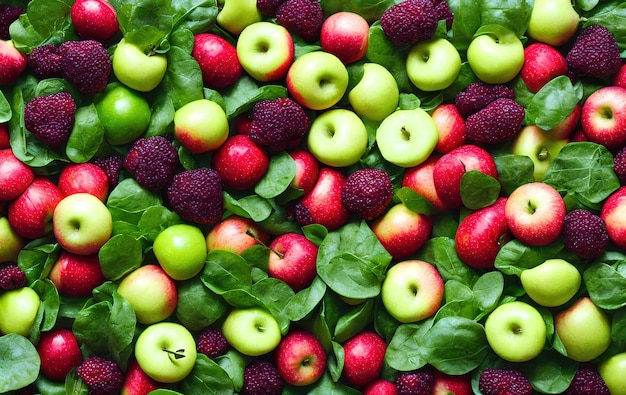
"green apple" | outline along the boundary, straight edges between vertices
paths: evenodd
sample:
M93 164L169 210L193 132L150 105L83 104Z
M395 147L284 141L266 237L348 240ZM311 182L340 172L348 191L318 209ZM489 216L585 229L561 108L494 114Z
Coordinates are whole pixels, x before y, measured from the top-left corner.
M198 227L188 224L177 224L168 227L158 234L153 243L153 251L159 263L163 269L169 276L175 280L185 280L193 277L199 273L204 266L207 253L207 246L203 232Z
M259 308L249 308L247 309L235 309L230 312L224 321L222 327L222 331L229 344L244 355L251 356L259 356L273 351L278 345L282 337L279 325L274 317L268 312Z
M444 38L432 38L414 44L409 51L406 60L406 71L411 82L419 89L425 91L435 91L444 89L450 86L456 79L461 69L462 63L460 55L455 47L451 42Z
M503 84L508 82L518 75L524 63L524 47L521 41L513 31L498 25L488 25L481 27L469 45L467 52L467 59L470 66L477 77L482 81L489 84Z
M217 23L228 32L236 36L240 34L246 27L254 23L259 22L264 18L258 9L256 4L256 0L221 0L218 2L223 4L216 18Z
M152 49L145 51L135 44L122 39L117 45L113 53L112 64L113 71L118 80L125 85L135 90L142 92L147 92L151 91L159 85L163 78L167 69L167 59L165 55L153 53Z
M12 262L16 262L19 253L26 243L26 242L11 226L7 218L5 217L0 217L0 263Z
M610 321L606 313L594 304L592 300L588 297L582 297L566 309L556 314L554 320L556 332L562 343L566 352L566 356L573 360L580 362L587 362L592 360L601 355L609 346L611 342L611 326Z
M581 283L581 277L580 273L576 267L570 263L562 259L555 259L549 259L535 267L521 271L520 279L523 287L530 298L540 305L548 307L554 307L563 305L577 293Z
M365 126L363 122L356 113L346 109L333 109L324 112L315 119L311 125L307 138L307 143L309 150L320 162L333 167L344 167L356 163L365 152L368 144L368 134Z
M398 166L407 168L415 166L425 161L433 151L438 141L439 136L437 127L431 116L427 112L419 108L411 110L398 110L392 113L381 122L376 132L376 142L382 156L388 161Z
M512 362L524 362L532 359L539 355L544 348L547 330L542 316L536 308L529 304L519 301L515 301L500 305L490 313L485 323L485 331L488 343L495 353L503 359Z
M132 142L145 133L151 118L151 112L149 104L146 98L122 84L114 83L108 85L105 91L96 95L94 102L99 118L104 128L104 135L105 139L109 144L116 145L126 144Z
M626 352L622 352L617 354L616 354L601 362L598 366L598 371L608 388L611 395L626 395Z
M5 334L13 333L28 337L28 335L36 319L41 303L39 296L31 287L22 287L15 289L6 291L0 295L0 333Z
M135 357L142 370L153 379L161 383L174 383L182 380L189 375L195 365L197 357L196 345L194 337L183 325L172 322L161 322L150 325L141 332L137 338L135 346Z
M313 51L300 56L293 63L287 72L286 83L289 93L298 103L307 108L313 110L322 110L330 108L338 102L344 95L348 87L349 77L346 67L338 57L329 53L321 51Z
M349 103L356 114L365 119L376 121L381 121L387 116L397 109L399 98L399 89L396 81L394 77L388 69L381 65L376 63L365 63L363 66L363 75L357 84L349 91L348 96Z
M511 152L515 155L524 155L529 157L533 162L534 167L533 174L535 181L541 181L548 170L553 160L565 145L569 144L569 139L552 139L548 133L535 125L525 125L518 133L511 146Z
M199 154L213 151L220 147L228 138L229 130L228 120L224 110L220 105L213 101L208 99L198 99L185 104L177 110L174 115L174 135L176 140L184 147L193 154Z
M253 78L258 81L263 82L273 81L281 79L286 75L294 59L295 50L292 36L286 28L278 24L265 21L260 21L252 24L246 27L241 33L237 41L236 49L238 58L243 69Z
M572 38L578 29L580 18L573 6L571 0L535 0L527 29L527 34L534 39L551 45L556 47L564 44Z

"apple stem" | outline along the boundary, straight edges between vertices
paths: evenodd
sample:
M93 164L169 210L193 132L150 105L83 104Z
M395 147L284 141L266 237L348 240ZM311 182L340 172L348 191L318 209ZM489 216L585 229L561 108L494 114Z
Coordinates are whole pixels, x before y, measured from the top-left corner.
M543 147L542 147L537 155L537 158L541 161L548 160L550 156L549 150L547 148Z
M257 235L252 232L252 231L248 229L245 233L249 236L250 236L259 244L263 246L267 247L267 246L263 241L259 239Z
M402 125L401 131L405 140L410 140L410 136L411 137L409 132L404 125L403 127Z
M174 356L175 359L181 359L186 357L184 353L185 351L184 349L180 349L175 351L172 351L167 349L163 349L163 351L169 354Z

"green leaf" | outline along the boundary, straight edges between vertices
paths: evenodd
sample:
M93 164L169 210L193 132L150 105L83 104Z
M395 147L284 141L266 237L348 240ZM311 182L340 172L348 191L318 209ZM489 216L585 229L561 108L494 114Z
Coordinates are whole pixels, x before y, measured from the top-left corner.
M98 116L95 106L92 104L88 106L78 108L76 112L74 125L69 137L66 148L66 154L71 161L75 163L81 163L89 161L96 153L104 140L104 128Z
M412 189L408 187L401 187L394 195L408 208L412 211L421 214L428 215L432 214L436 211L432 204L426 199L420 195Z
M511 194L516 188L524 184L534 182L534 165L532 159L525 155L517 155L510 154L506 155L494 156L494 158L498 172L498 180L500 183L503 193L507 196Z
M296 168L294 160L286 151L273 155L270 159L269 166L266 173L257 184L254 189L255 193L264 198L268 199L275 198L285 191L286 191L296 172Z
M523 270L534 267L548 259L553 257L562 250L563 246L562 241L557 241L545 246L536 247L532 247L525 244L515 238L504 245L498 253L494 264L496 268L504 274L509 275L514 275L519 276Z
M5 92L0 91L0 123L5 123L9 121L11 119L12 115L12 111L9 103L4 93Z
M168 67L162 83L163 88L167 93L170 98L175 109L182 107L186 103L203 98L203 84L202 75L198 64L190 53L177 46L172 46L167 53L167 57ZM189 40L193 41L193 36L189 31Z
M98 253L100 263L104 276L108 279L113 280L117 280L140 266L143 261L143 251L141 243L135 238L127 234L116 234L109 239L101 248Z
M605 263L598 263L587 268L583 274L583 278L591 299L598 307L609 310L615 310L620 308L626 306L626 295L623 291L626 287L626 278L623 274L618 272L615 268Z
M219 395L234 394L233 383L228 375L219 365L203 354L198 354L195 366L189 375L181 382L181 390L186 395L206 395L208 394Z
M478 278L476 271L461 261L456 252L453 239L446 237L435 237L426 241L423 247L418 251L417 258L431 263L436 266L444 281L452 280L453 279L467 285L472 285Z
M251 78L247 76L242 76L231 87L224 91L224 99L227 105L225 110L228 118L231 119L250 110L255 103L262 100L269 100L287 96L287 90L284 86L276 85L265 85L261 87Z
M40 359L36 347L26 338L16 334L6 334L0 338L0 370L2 373L2 380L0 380L0 393L5 393L11 391L18 390L27 386L36 380L40 370Z
M240 256L234 253L223 250L215 250L208 253L205 266L201 275L202 282L212 291L219 295L221 295L232 290L250 290L252 283L250 268L245 260Z
M187 327L193 330L199 330L212 324L223 316L229 307L214 293L203 284L199 275L184 281L180 281L177 286L178 294L178 301L175 312L176 317Z
M539 90L526 107L526 119L525 124L534 124L544 130L548 130L553 128L567 117L573 110L580 100L569 77L565 76L560 76L551 80Z
M373 319L374 305L374 300L370 299L362 303L344 315L340 317L335 328L334 339L340 343L345 341L362 331Z
M264 305L275 318L279 324L282 333L286 334L289 328L290 321L285 312L285 310L289 302L294 295L294 291L284 282L275 278L269 277L255 283L251 289L251 293L256 296L262 301Z
M534 389L541 393L552 394L557 394L564 393L569 386L578 368L578 363L554 351L542 352L537 358L533 359L533 363L524 365L524 371L531 383Z
M385 357L386 364L399 371L409 371L421 368L427 364L426 357L423 352L422 344L425 336L433 325L433 320L430 319L419 323L411 324L403 324L398 327L388 345Z
M482 172L477 170L470 170L462 175L460 187L462 201L464 206L470 209L480 209L492 205L496 200L500 193L500 184L497 179Z
M215 362L228 374L232 381L236 392L240 391L243 385L244 377L244 372L246 364L246 360L244 356L238 352L230 349L226 354L215 358Z
M290 320L296 322L303 319L315 309L325 295L327 287L325 283L317 275L311 285L295 294L289 301L285 309L287 316Z
M162 201L160 195L154 191L150 191L140 186L134 179L129 177L121 181L110 193L107 200L107 205L112 215L114 221L122 221L134 224L138 223L143 212L147 209L154 206L162 206Z

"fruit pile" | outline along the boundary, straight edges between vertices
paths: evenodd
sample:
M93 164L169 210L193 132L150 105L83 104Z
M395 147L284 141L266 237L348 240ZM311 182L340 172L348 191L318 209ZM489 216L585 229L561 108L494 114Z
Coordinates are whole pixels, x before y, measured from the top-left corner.
M11 0L0 7L0 393L16 394L451 394L626 394L626 64L626 4L620 1L564 0L376 0L79 0L73 1Z

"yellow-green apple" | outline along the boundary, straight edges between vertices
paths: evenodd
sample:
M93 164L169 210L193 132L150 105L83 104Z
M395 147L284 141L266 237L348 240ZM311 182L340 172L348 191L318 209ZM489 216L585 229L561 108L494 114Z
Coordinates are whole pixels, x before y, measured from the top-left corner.
M565 139L569 139L573 132L578 128L579 124L580 116L582 111L582 107L580 103L577 103L570 113L560 122L552 128L544 131L544 132L549 138L554 140Z
M292 37L287 29L280 25L265 21L260 21L252 24L246 27L241 33L237 41L236 47L238 58L243 69L248 74L254 79L261 82L266 82L280 80L285 76L294 60L295 50Z
M209 230L206 237L207 251L224 250L238 254L242 253L249 248L255 245L267 245L270 240L270 236L268 232L262 228L257 223L250 219L237 216L231 216L222 220Z
M228 187L237 190L246 190L254 187L265 174L269 166L269 156L266 150L254 142L248 135L237 134L228 137L225 141L213 154L211 163L213 168L218 172L223 183Z
M124 381L121 390L120 395L145 395L152 391L161 388L162 384L153 379L144 372L139 365L135 357L132 357L128 364L125 374Z
M434 37L429 39L420 41L412 46L409 51L406 58L406 70L410 81L419 89L428 92L442 90L449 87L456 79L461 69L462 64L460 55L455 46L447 39L440 37Z
M410 259L395 263L387 272L382 284L381 295L383 304L387 312L397 320L403 323L417 322L432 316L441 307L444 293L444 283L442 278L435 266L422 260Z
M138 322L146 325L153 324L166 319L174 312L178 302L178 293L176 284L159 265L153 264L145 264L131 272L123 278L118 287L117 292L121 295L130 303L134 310Z
M433 151L438 141L439 133L438 135L437 126L430 115L424 110L419 108L408 110L399 110L395 111L389 115L381 122L376 131L376 142L383 158L392 163L398 166L407 168L415 166L425 161Z
M396 80L389 70L380 64L368 62L363 65L363 73L360 79L354 87L349 90L348 95L348 100L354 112L362 118L374 121L381 121L397 109L399 100L399 89Z
M462 201L460 187L463 176L468 172L472 170L476 170L494 178L498 179L498 172L493 156L485 149L473 144L465 144L441 156L435 165L433 172L433 179L436 190L441 199L449 209L453 209L461 207L463 203Z
M499 197L492 205L473 211L461 220L455 235L455 249L460 259L469 266L478 269L493 269L496 257L502 246L511 239L505 214L506 197Z
M137 337L134 350L136 360L140 368L151 378L161 383L174 383L182 380L189 375L194 367L197 359L196 343L192 334L183 325L173 322L158 322L148 326Z
M95 96L94 102L98 117L104 129L104 138L109 144L116 145L121 145L130 143L144 135L151 118L151 111L150 106L146 98L137 92L122 84L116 83L112 83L107 86L103 92L99 93Z
M471 374L451 375L435 369L434 372L434 385L432 395L472 395L473 393L471 382Z
M36 176L24 192L15 199L9 202L8 207L7 217L12 228L21 236L27 239L36 239L42 237L51 233L53 229L53 214L57 205L64 197L56 185L50 180L44 176Z
M348 87L349 77L346 67L337 56L323 51L313 51L300 56L291 64L286 77L286 85L289 93L295 101L307 109L316 110L328 109L337 103L344 95Z
M167 57L163 54L156 53L153 48L140 48L136 43L126 41L124 37L117 45L113 53L112 64L113 71L117 79L122 83L132 89L142 92L150 92L159 85L165 75L167 68Z
M522 127L513 141L511 147L511 153L515 155L522 155L527 156L533 161L533 176L535 181L541 181L548 170L552 162L564 146L570 142L569 138L555 139L550 138L548 133L535 125L527 125Z
M611 343L611 323L606 313L595 304L589 297L585 296L580 298L568 307L555 315L554 320L555 330L565 349L565 355L572 360L580 362L588 362L598 357L607 350Z
M274 350L278 345L282 337L279 325L273 315L267 311L260 308L246 308L244 309L233 309L226 317L222 325L222 332L230 345L242 354L249 356L258 356L266 354Z
M23 336L28 336L35 322L41 303L40 298L36 291L29 287L22 287L2 292L4 293L0 294L0 333L3 334L15 333Z
M14 230L6 217L0 217L0 263L16 262L20 252L27 242Z
M327 359L326 352L322 344L312 331L304 329L293 329L286 335L281 340L274 352L274 356L278 373L287 384L300 387L310 385L318 381L322 376L326 370L326 365Z
M342 11L329 15L322 24L320 35L320 44L323 51L330 53L336 56L345 64L353 63L362 59L367 51L369 43L369 24L367 20L358 13L346 11Z
M49 379L60 382L65 380L68 373L73 369L79 366L83 360L81 350L75 335L72 331L66 328L61 328L41 333L37 348L41 363L41 372Z
M357 114L351 110L338 108L325 111L314 119L310 127L307 138L307 145L310 152L314 155L317 160L326 165L334 167L344 167L352 165L356 163L366 151L368 144L368 132L363 122Z
M553 46L560 46L564 44L573 37L578 28L580 18L573 6L571 0L535 0L531 14L526 33L535 40L549 44Z
M318 248L315 244L303 235L298 233L289 232L280 235L273 239L269 247L268 274L272 277L282 280L297 292L311 285L317 274L316 267Z
M210 88L215 89L225 88L231 86L242 76L243 69L238 59L236 47L224 38L216 34L210 33L199 33L194 36L194 44L192 52L193 57L199 65L202 75L204 85Z
M371 381L363 387L362 392L363 395L397 395L398 393L397 388L395 383L384 378L380 377Z
M26 68L27 64L27 57L15 48L13 41L9 40L0 40L0 62L3 66L0 72L0 86L5 86L11 84L17 80Z
M540 305L548 307L555 307L563 305L567 302L578 292L581 282L581 275L577 268L566 260L557 258L551 258L532 268L523 270L520 276L521 283L528 296L534 301Z
M546 324L541 314L533 305L520 301L514 301L500 305L490 313L485 322L485 332L488 343L495 353L503 359L512 362L524 362L532 360L542 352L545 346L547 333Z
M524 61L519 76L531 92L536 93L547 83L557 76L567 75L568 71L568 66L564 56L560 51L551 45L539 42L535 42L524 48Z
M362 387L380 376L384 366L384 362L387 345L384 339L376 332L370 330L361 332L350 338L343 344L344 358L342 377L350 384L357 387Z
M86 297L91 296L93 289L105 282L106 280L101 267L98 254L84 255L74 254L63 250L52 266L48 276L57 289L59 294L77 297Z
M308 193L312 189L316 182L319 174L320 167L320 163L313 154L306 150L297 148L288 152L295 164L296 170L294 177L290 183L290 187L300 191L304 194Z
M610 149L616 149L622 147L626 142L626 89L616 86L605 86L590 94L582 105L580 122L584 133L588 140L605 146Z
M518 75L523 65L524 59L524 47L519 37L512 31L502 26L496 25L483 26L483 31L476 35L470 43L467 49L467 59L470 66L477 78L486 83L491 84L503 84L508 82Z
M622 395L626 394L626 352L620 352L600 362L598 366L598 372L605 383L611 395Z
M110 39L119 31L119 27L116 9L106 0L76 0L70 8L70 18L73 26L82 39L91 39L99 41L106 41Z
M0 201L8 201L16 198L25 191L34 179L35 175L33 169L26 165L15 156L11 148L0 149Z
M235 36L239 35L247 26L262 21L262 16L257 7L256 0L224 0L220 2L221 8L216 18L216 22L224 29Z
M87 162L83 163L70 163L64 166L59 175L57 183L59 189L64 196L68 196L77 193L89 193L95 196L102 201L105 202L107 198L109 190L108 177L102 168L93 163Z
M301 197L294 207L294 216L297 222L303 225L313 224L314 223L323 225L329 230L336 230L348 221L350 213L342 203L341 194L347 179L345 175L337 169L327 166L323 166L320 170L316 183L309 193Z
M204 267L207 254L207 248L205 236L200 228L194 225L182 223L169 226L160 232L156 237L153 243L153 252L158 262L163 269L172 279L180 281L190 279L199 273Z
M57 205L53 214L53 231L56 239L63 249L76 254L88 255L97 253L100 249L111 237L113 224L112 216L104 202L90 193L81 192L66 196Z
M438 140L434 150L436 153L444 154L464 144L466 140L466 129L465 120L459 111L457 106L452 103L441 103L431 112L431 116L437 127L438 135Z
M174 137L183 147L193 154L199 154L213 151L220 147L228 138L229 130L228 120L224 110L219 104L214 101L207 99L198 99L187 103L178 109L177 109L174 115Z
M431 216L414 212L402 203L398 203L393 206L371 225L371 229L383 246L395 260L405 258L419 250L428 239L432 231L433 221Z
M401 186L410 188L428 201L439 213L447 210L446 206L439 196L435 187L433 176L434 167L439 159L439 156L431 155L427 160L416 166L407 169L404 173Z
M603 204L600 214L601 219L606 223L607 232L611 241L620 248L625 249L626 247L626 187L622 186L608 197Z
M565 203L559 192L551 185L541 182L532 182L518 186L508 197L505 207L505 213L507 225L512 235L524 244L535 246L542 246L553 242L561 236L563 224L566 213Z

